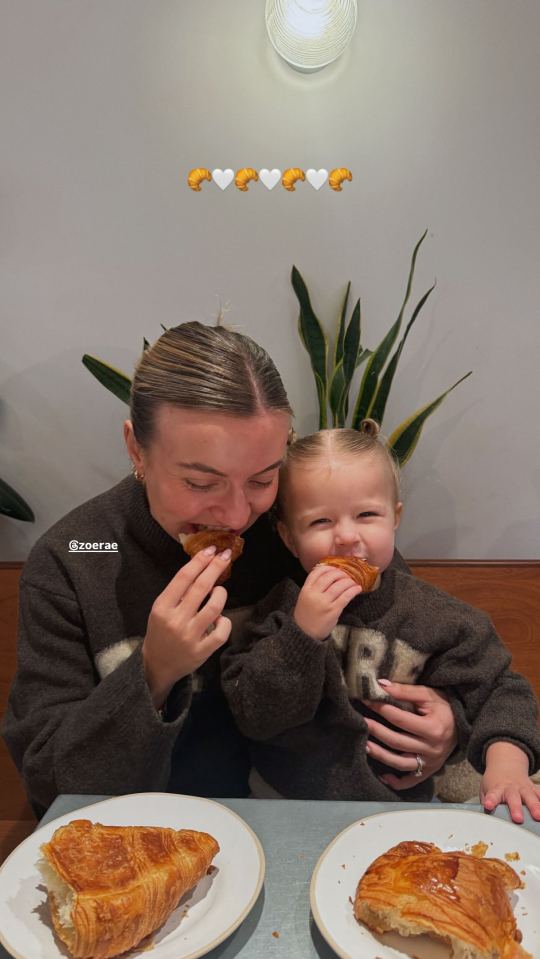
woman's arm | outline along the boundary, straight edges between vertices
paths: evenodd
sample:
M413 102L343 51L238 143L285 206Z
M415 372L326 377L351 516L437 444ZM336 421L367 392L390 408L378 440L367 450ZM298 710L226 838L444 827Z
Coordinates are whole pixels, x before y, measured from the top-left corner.
M18 668L10 693L3 733L11 753L21 773L31 801L41 808L47 808L58 793L122 793L166 788L173 746L189 709L192 682L187 678L174 690L175 721L164 724L156 711L145 677L141 652L142 637L133 652L105 678L100 679L85 637L84 624L76 598L39 589L22 579L20 593ZM111 645L122 637L111 636Z
M28 573L21 580L17 674L11 687L3 734L22 776L32 803L46 809L59 793L121 793L166 789L170 774L172 752L191 706L192 689L191 674L226 640L231 623L219 614L227 596L224 589L211 589L224 564L219 557L194 557L177 574L155 601L148 619L146 637L118 635L118 628L87 635L83 610L66 576L59 578L56 590L36 586ZM167 722L157 712L167 699ZM206 636L209 623L214 621L216 628ZM211 597L199 608L207 594Z

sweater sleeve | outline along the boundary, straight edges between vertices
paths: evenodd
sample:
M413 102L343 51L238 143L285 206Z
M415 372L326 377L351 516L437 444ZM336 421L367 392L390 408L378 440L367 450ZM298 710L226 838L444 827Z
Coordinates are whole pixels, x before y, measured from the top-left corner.
M144 675L140 642L121 664L101 680L96 671L85 634L83 618L76 597L49 591L26 582L23 576L20 592L18 658L17 675L11 687L3 731L6 742L25 783L30 799L36 807L47 808L59 793L113 794L165 789L169 776L173 748L190 706L192 680L188 677L177 684L170 697L173 714L170 722L163 723L154 707Z
M222 655L222 686L238 728L249 739L263 741L312 720L322 699L326 672L324 664L331 647L327 641L320 642L305 634L296 624L291 615L299 588L287 580L275 588L255 610L253 616L237 634Z
M459 715L458 728L463 734L467 731L467 742L461 742L471 763L480 773L485 769L485 755L489 744L498 741L508 741L522 749L528 755L531 774L540 766L540 730L538 724L538 707L532 688L525 678L509 669L511 657L498 636L488 616L473 609L473 618L462 623L460 635L450 648L429 660L422 680L425 684L445 688Z

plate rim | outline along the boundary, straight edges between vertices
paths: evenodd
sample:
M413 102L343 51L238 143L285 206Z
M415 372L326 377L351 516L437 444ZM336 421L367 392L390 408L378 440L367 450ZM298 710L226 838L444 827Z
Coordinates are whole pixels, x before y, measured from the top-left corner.
M67 817L84 818L82 814L89 810L97 809L103 804L135 798L143 800L148 797L160 797L168 800L185 799L216 806L240 822L252 839L258 856L258 874L254 889L249 901L238 917L209 943L179 957L179 959L200 959L223 942L238 928L253 909L259 897L264 881L266 870L266 858L261 841L250 825L235 811L217 800L206 797L157 791L156 792L132 793L106 797L94 803L79 807L71 812L64 813L47 822L37 826L30 835L17 845L0 867L0 877L11 859L21 848L34 842L37 834L44 828L50 827ZM29 959L28 955L21 953L8 943L1 927L0 929L0 943L14 959Z
M352 959L350 952L346 952L343 948L334 938L323 921L315 901L315 888L320 869L327 855L337 842L347 833L354 828L365 822L391 816L395 817L408 816L415 813L419 813L431 815L441 815L441 813L449 813L453 815L482 816L486 815L482 811L462 809L434 809L411 809L387 810L362 817L344 828L329 842L319 857L311 875L309 896L310 908L313 918L318 930L325 940L341 959ZM492 817L495 821L504 826L515 827L524 826L496 817ZM524 829L530 836L540 842L540 835L530 830Z

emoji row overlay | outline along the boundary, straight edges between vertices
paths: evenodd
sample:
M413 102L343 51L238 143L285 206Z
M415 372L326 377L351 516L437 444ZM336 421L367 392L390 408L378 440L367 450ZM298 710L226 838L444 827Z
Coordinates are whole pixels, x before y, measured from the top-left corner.
M203 181L212 181L224 191L233 181L237 189L247 193L250 182L259 181L270 191L279 183L289 192L295 192L297 182L307 181L317 191L327 183L333 191L341 191L343 182L352 180L352 172L346 168L336 168L329 172L324 169L309 169L305 172L299 168L289 168L283 172L278 169L262 169L258 171L252 168L241 168L235 172L231 169L215 169L211 171L205 168L194 168L188 173L187 182L190 189L196 192L200 192Z

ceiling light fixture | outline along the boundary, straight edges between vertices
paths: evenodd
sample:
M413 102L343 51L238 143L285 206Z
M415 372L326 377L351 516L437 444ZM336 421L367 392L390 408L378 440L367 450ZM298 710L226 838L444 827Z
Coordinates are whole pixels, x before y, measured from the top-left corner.
M322 69L340 56L350 41L355 30L357 15L357 0L266 0L266 27L272 44L280 56L284 59L297 71L309 73Z

